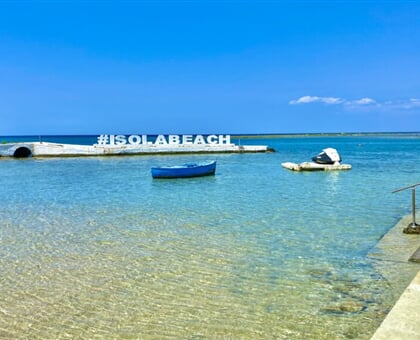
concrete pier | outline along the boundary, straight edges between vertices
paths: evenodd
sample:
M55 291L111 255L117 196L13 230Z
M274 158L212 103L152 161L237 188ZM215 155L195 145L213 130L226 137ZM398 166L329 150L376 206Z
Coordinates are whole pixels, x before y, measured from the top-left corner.
M420 241L419 235L409 235L402 233L402 229L411 221L411 216L407 215L402 218L380 241L369 257L376 259L376 270L389 282L394 285L401 280L409 276L411 281L406 287L404 291L372 337L371 340L411 339L420 339L420 265L418 267L420 251L419 245Z
M380 326L370 340L379 340L402 339L409 340L420 339L420 271L406 289Z
M250 145L220 144L177 144L173 145L169 144L163 145L134 145L130 144L118 145L87 145L65 144L41 142L30 142L26 143L10 143L0 145L0 157L14 157L18 158L35 157L97 156L116 155L136 155L159 154L204 153L246 153L267 152L272 151L268 146Z

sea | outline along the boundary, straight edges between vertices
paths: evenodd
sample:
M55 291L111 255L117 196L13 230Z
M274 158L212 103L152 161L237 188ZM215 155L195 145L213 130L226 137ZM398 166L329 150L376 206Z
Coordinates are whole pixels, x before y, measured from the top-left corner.
M420 133L393 134L232 136L232 142L243 145L267 145L276 151L265 153L209 154L43 158L0 158L0 339L369 339L419 270L420 264L410 262L400 254L405 248L400 246L408 240L420 246L420 236L394 232L391 246L381 247L382 240L402 219L412 213L412 190L392 191L420 182ZM152 179L150 169L157 165L172 165L205 160L217 160L216 176L184 179ZM281 162L306 162L327 147L337 148L343 163L352 165L352 170L325 172L293 172L281 167ZM97 136L2 136L0 143L35 140L77 144L94 144Z

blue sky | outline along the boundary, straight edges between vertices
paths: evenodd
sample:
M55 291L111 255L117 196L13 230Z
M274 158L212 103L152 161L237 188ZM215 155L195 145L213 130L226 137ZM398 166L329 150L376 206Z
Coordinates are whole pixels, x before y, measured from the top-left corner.
M420 131L420 1L414 1L183 1L3 1L0 6L0 135L132 133L164 134L171 133L271 133Z

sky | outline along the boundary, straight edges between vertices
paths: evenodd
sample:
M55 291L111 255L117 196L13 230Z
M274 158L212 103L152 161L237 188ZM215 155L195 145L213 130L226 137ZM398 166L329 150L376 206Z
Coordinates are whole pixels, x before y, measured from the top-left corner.
M0 135L121 134L195 134L397 132L420 132L420 1L309 1L262 0L188 1L167 0L145 1L44 1L0 0Z

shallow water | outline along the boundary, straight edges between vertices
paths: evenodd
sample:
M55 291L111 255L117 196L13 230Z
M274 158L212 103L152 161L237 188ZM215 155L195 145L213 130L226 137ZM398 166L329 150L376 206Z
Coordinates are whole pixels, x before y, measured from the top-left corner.
M62 339L67 338L119 338L123 339L152 338L369 339L390 308L420 267L403 261L398 263L399 277L387 274L380 255L369 256L377 243L411 208L411 195L409 191L392 195L394 189L419 182L420 137L310 137L302 138L242 139L241 144L263 144L276 148L276 153L252 154L55 158L17 160L0 159L0 271L0 338ZM218 162L216 176L189 179L152 180L150 166L216 158ZM345 163L352 164L353 170L338 172L293 173L280 167L281 162L305 162L326 147L337 147ZM389 265L389 271L395 271L396 265Z

